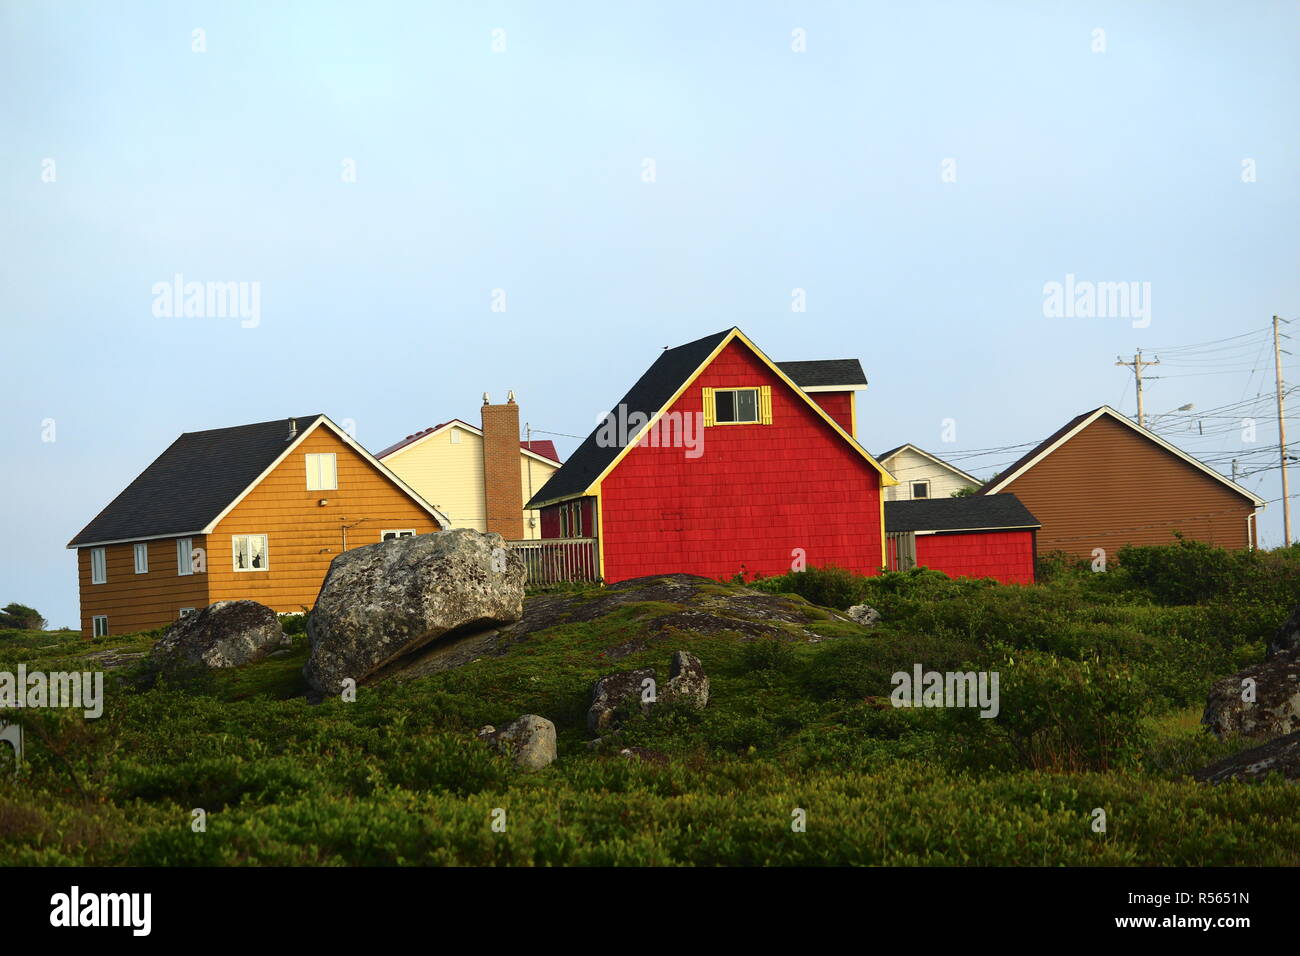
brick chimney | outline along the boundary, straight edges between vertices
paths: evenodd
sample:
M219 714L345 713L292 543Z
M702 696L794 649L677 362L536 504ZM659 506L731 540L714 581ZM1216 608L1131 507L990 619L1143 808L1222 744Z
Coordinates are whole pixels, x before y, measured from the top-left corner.
M497 532L508 540L519 540L524 538L519 407L511 390L505 404L492 405L486 392L481 411L483 439L486 528L488 532Z

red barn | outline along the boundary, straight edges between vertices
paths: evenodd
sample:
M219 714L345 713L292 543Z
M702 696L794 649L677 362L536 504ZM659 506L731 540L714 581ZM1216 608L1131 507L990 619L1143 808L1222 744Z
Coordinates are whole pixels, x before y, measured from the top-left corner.
M876 574L885 562L882 488L897 482L853 437L856 393L867 385L857 360L776 364L770 360L736 327L663 352L601 423L525 507L542 511L542 538L594 538L601 578L610 582L651 574L683 572L724 579L742 571L776 576L799 566L838 565L864 574Z
M1040 523L1012 493L987 496L891 501L885 503L885 518L888 543L888 567L893 571L919 566L941 571L952 577L991 577L1005 584L1029 584L1035 581L1036 538Z

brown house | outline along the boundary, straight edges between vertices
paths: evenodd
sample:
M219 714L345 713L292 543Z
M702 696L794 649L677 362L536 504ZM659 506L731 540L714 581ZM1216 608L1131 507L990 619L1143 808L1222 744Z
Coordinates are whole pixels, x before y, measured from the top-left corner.
M1076 417L979 490L983 495L1013 492L1043 525L1038 533L1039 554L1059 550L1082 557L1095 557L1094 549L1102 548L1110 559L1124 545L1162 545L1176 542L1175 530L1186 537L1229 548L1247 548L1255 545L1255 515L1263 500L1110 407L1103 406Z
M316 415L183 434L67 545L77 551L82 633L86 636L129 633L168 625L183 614L221 600L252 599L281 612L302 611L314 602L331 560L344 550L398 536L433 532L450 527L449 521L327 417Z

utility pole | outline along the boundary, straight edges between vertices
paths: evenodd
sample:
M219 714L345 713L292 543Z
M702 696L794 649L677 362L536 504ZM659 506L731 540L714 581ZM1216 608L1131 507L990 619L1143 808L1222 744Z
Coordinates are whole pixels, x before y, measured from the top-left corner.
M1287 465L1288 458L1287 454L1283 383L1282 376L1280 338L1286 336L1281 336L1279 323L1284 321L1274 314L1273 319L1273 333L1275 353L1275 373L1277 413L1279 433L1282 498L1283 503L1284 537L1285 545L1289 547L1291 543L1291 530L1289 488Z
M1141 349L1136 352L1133 362L1124 362L1117 357L1115 365L1120 366L1131 367L1134 371L1136 383L1138 425L1145 427L1145 420L1143 400L1143 389L1142 368L1160 364L1159 359L1152 361L1144 361L1141 357Z

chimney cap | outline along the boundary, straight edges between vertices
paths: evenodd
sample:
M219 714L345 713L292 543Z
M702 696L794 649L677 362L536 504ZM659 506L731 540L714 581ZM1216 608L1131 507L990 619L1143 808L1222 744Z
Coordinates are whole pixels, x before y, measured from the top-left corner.
M507 404L515 404L515 396L513 390L508 390L507 395Z
M485 391L483 394L483 404L486 405L490 403L489 393Z

